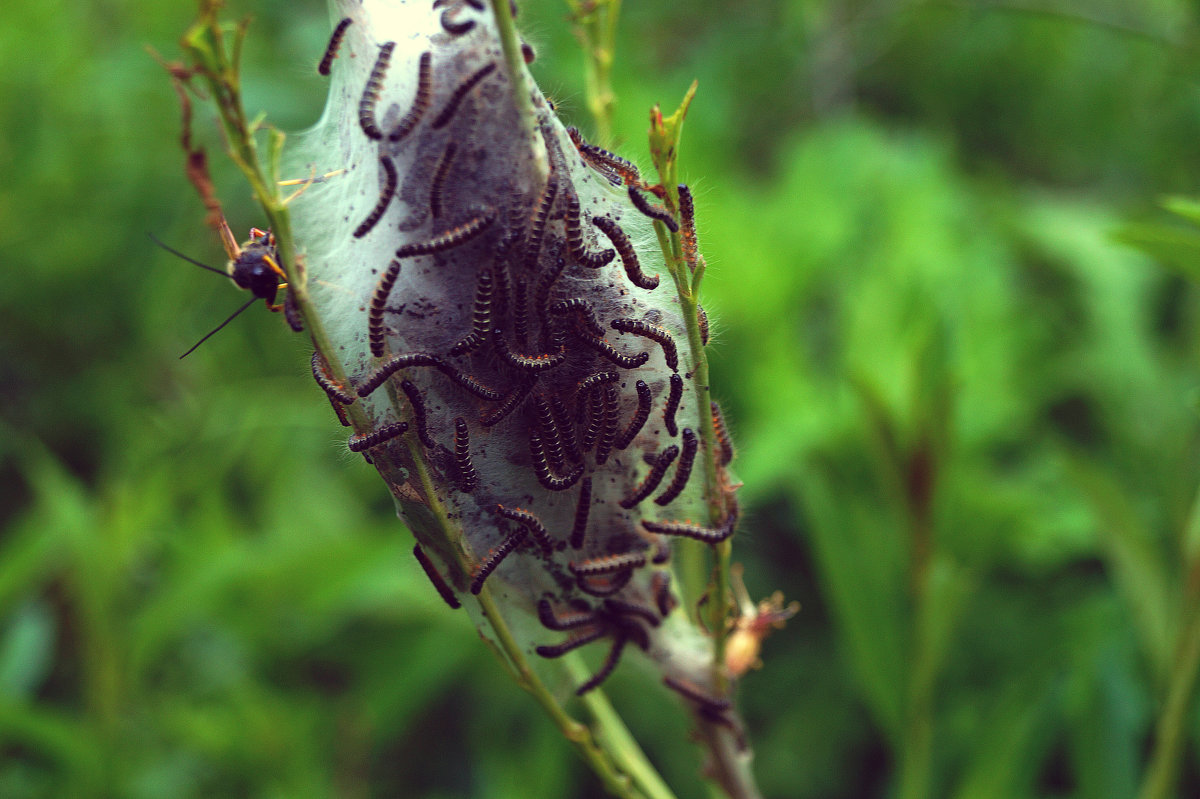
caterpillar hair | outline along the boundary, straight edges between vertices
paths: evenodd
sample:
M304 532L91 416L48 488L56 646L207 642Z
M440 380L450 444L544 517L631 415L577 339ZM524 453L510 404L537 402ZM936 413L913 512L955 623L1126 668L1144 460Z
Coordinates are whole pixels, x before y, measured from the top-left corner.
M499 515L524 526L546 553L552 552L556 548L556 544L540 520L532 512L519 508L508 508L498 503L496 510Z
M582 480L571 533L569 541L570 545L573 549L579 549L583 547L586 536L587 524L590 513L592 481L590 475Z
M624 589L632 578L634 570L630 568L610 575L601 575L597 577L577 577L576 584L579 589L589 595L602 598L612 596Z
M322 59L319 64L318 69L318 73L323 76L329 76L331 72L332 62L336 57L342 40L346 32L352 21L350 17L346 17L341 20L333 31Z
M494 221L495 213L489 210L427 241L410 243L399 248L396 252L396 258L404 258L431 254L449 249L465 242L485 231Z
M362 238L373 229L385 213L394 195L397 184L397 170L391 159L386 156L381 156L380 163L385 175L385 182L378 201L368 216L356 229L353 234L354 238Z
M654 464L643 480L632 493L620 500L619 505L626 510L631 509L649 496L659 485L667 469L680 453L679 446L671 445L659 454Z
M451 348L450 355L455 356L474 351L485 341L490 329L492 297L494 285L492 271L484 268L479 275L473 308L472 325L471 332Z
M682 453L672 482L664 492L653 501L660 506L665 506L675 499L685 488L691 472L695 456L698 449L698 439L690 428L685 428L682 432Z
M683 379L676 373L670 376L670 386L669 393L664 411L664 419L668 433L672 438L679 434L675 416L682 397Z
M629 447L648 419L651 411L652 403L651 392L646 382L638 379L635 386L638 397L638 407L628 426L619 434L614 443L614 447L619 450L623 450Z
M351 436L348 440L347 445L351 452L362 452L384 443L405 433L408 428L407 422L392 422L367 433L358 433Z
M497 66L496 62L490 62L467 77L455 90L441 111L431 125L432 129L440 129L448 124L455 114L460 104L470 91L483 80L496 70Z
M494 400L503 400L499 406L491 412L481 417L480 424L485 427L490 427L496 425L514 411L523 401L531 389L534 381L527 380L519 383L510 390L507 395L497 395Z
M679 231L679 225L665 208L652 205L639 190L635 185L628 185L628 193L631 201L638 210L648 217L664 224L672 234Z
M691 271L696 270L698 254L698 246L695 223L693 198L689 188L686 184L678 184L678 190L682 228L681 243L683 256Z
M455 461L459 474L459 490L465 493L472 493L477 485L478 479L470 454L469 431L465 418L460 416L455 421L454 451Z
M370 139L378 141L384 137L377 124L375 117L375 109L384 78L394 49L397 44L393 41L389 41L382 46L370 74L359 104L359 117L360 125L365 135Z
M505 557L513 551L526 537L527 532L525 526L519 526L515 531L511 533L496 547L490 550L488 554L475 570L469 589L473 595L479 595L488 576L498 567Z
M624 553L608 555L581 561L572 561L568 563L568 569L577 577L591 577L612 574L643 567L647 561L644 551L633 551Z
M390 142L397 142L402 140L416 128L430 104L432 89L431 68L432 52L426 51L420 56L418 71L418 83L413 102L408 111L395 128L389 133L388 138Z
M598 269L610 263L616 256L616 252L612 249L607 248L597 253L588 254L584 244L582 231L580 202L573 192L568 198L565 225L566 242L568 251L574 261L587 268Z
M455 142L449 142L446 147L437 165L431 182L430 197L430 212L434 220L442 215L443 209L442 205L445 182L457 151L457 146Z
M648 277L642 272L635 249L627 236L617 223L605 216L594 216L592 221L612 242L622 260L626 274L631 282L640 288L651 290L657 287L660 281L659 276Z
M417 385L406 379L401 381L401 388L404 392L412 409L416 431L421 442L430 449L435 449L437 444L430 434L427 428L426 410L423 397Z
M678 356L676 347L673 337L663 328L640 319L620 318L612 320L610 324L612 328L620 332L633 334L648 338L658 343L662 348L667 365L673 371L678 372Z
M319 351L314 351L311 361L312 374L316 382L329 397L343 405L350 405L356 400L356 396L335 382L329 374L327 363Z
M443 600L453 609L459 609L461 605L454 592L446 582L432 562L419 545L414 545L413 554L429 579Z
M402 267L400 260L393 259L381 277L373 294L368 313L368 331L369 347L373 356L380 357L384 354L386 334L383 323L383 316L389 296Z

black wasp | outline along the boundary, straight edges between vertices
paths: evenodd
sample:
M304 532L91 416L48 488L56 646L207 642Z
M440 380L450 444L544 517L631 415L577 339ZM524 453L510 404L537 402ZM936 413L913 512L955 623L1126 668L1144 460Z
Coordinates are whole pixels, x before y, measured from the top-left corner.
M167 251L206 270L229 277L238 287L249 291L253 296L218 326L202 338L179 358L185 357L259 299L264 300L269 311L277 312L284 309L284 303L275 304L279 290L287 288L287 277L280 265L274 235L269 231L251 228L249 239L239 245L234 238L226 222L222 218L220 232L229 260L225 270L218 269L200 262L168 246L152 234L148 234L153 241Z

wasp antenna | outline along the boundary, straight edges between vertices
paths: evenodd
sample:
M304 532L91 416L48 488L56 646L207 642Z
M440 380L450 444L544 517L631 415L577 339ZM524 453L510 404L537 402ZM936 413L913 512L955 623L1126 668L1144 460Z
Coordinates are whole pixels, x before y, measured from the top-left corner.
M224 321L214 329L202 338L186 352L181 355L180 360L194 351L204 342L228 324L235 318L253 304L258 301L259 297L253 297L240 307Z
M151 233L147 232L148 237L156 244L165 250L178 257L204 269L214 272L227 278L230 276L223 270L212 267L188 256L172 248L161 241Z

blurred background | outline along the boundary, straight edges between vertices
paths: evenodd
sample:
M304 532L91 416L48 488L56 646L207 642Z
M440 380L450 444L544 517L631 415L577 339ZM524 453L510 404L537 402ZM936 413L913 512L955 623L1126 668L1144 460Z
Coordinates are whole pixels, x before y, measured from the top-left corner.
M779 589L804 608L763 650L767 666L740 686L764 793L770 797L1133 797L1156 750L1154 730L1165 696L1193 671L1184 657L1196 600L1200 292L1193 282L1195 234L1157 207L1163 195L1200 193L1200 106L1196 6L1184 0L986 3L907 0L702 0L624 5L613 74L620 153L645 164L648 108L674 109L693 77L701 84L683 135L682 171L696 189L715 387L736 440L745 521L733 549L756 599ZM599 788L538 709L505 677L461 613L450 613L423 578L381 481L344 447L344 435L308 372L308 345L256 307L182 362L177 357L243 301L232 285L154 248L145 232L218 267L225 259L183 171L177 98L146 45L173 60L194 8L186 3L8 1L0 38L0 254L6 274L0 304L0 797L600 797ZM323 107L324 83L314 71L332 25L318 0L237 0L228 13L255 15L243 65L247 105L287 131L311 126ZM680 797L705 797L685 715L635 658L627 658L608 691ZM565 117L590 133L581 57L563 2L525 0L519 22L539 53L533 72ZM235 232L263 223L240 179L221 156L210 109L197 105L197 124ZM1179 796L1200 794L1200 715L1183 706ZM1121 241L1155 244L1156 259Z

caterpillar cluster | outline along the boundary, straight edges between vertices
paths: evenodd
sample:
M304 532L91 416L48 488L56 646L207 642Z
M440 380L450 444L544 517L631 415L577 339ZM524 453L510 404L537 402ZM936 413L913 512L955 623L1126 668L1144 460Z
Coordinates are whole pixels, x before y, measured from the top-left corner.
M338 412L359 399L373 408L398 408L399 418L379 419L376 429L351 436L350 448L405 464L409 447L419 447L434 473L442 500L462 519L475 560L468 573L445 576L420 546L414 553L441 596L454 607L463 593L480 593L492 575L540 573L539 619L548 630L568 632L566 641L535 648L543 657L556 657L598 639L611 642L604 664L577 692L594 689L611 674L628 643L648 651L655 630L674 609L664 540L677 535L715 543L732 534L736 513L715 528L699 527L671 512L702 472L696 407L684 329L658 274L642 266L637 249L652 221L696 241L689 193L675 210L660 188L647 186L633 164L563 128L543 99L536 100L538 150L544 150L548 171L486 131L498 126L510 79L483 3L472 0L436 0L431 7L437 25L415 62L402 63L397 41L373 42L348 18L337 24L318 71L352 69L346 49L370 72L358 87L358 145L378 166L379 195L347 221L349 237L364 242L403 241L371 268L378 277L362 304L366 322L359 334L369 353L347 387L333 383L321 357L314 355L313 374ZM654 204L643 192L655 193L665 204Z

